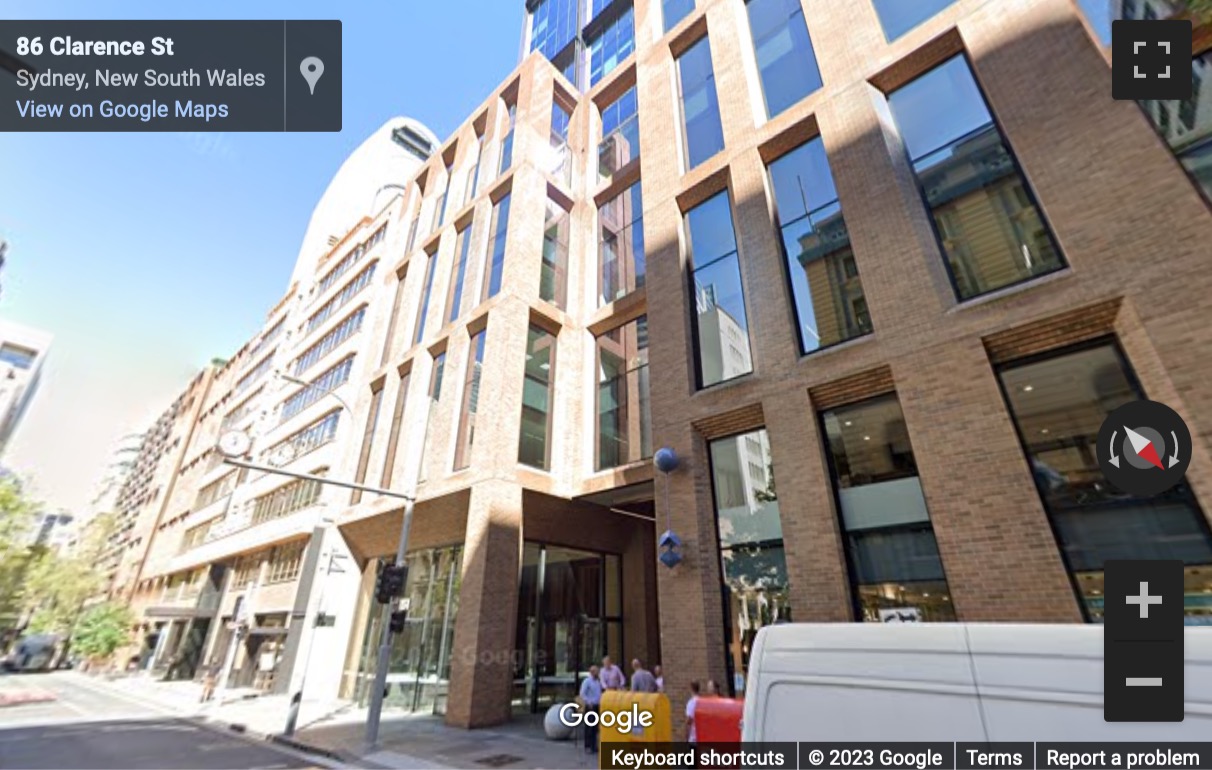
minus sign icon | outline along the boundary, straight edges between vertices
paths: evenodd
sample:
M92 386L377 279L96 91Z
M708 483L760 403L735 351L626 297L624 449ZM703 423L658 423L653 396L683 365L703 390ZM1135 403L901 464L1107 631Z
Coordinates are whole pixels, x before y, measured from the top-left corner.
M1160 677L1126 677L1126 686L1131 687L1159 687L1163 686L1163 679Z

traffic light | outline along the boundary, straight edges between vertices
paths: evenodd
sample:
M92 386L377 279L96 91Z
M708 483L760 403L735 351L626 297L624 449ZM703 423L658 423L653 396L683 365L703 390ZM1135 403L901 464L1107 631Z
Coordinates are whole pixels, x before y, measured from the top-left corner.
M382 604L388 604L401 595L405 586L407 575L407 566L391 564L385 566L379 575L376 590L376 600Z
M400 633L405 630L407 617L407 610L400 610L392 612L390 619L389 628L392 633Z

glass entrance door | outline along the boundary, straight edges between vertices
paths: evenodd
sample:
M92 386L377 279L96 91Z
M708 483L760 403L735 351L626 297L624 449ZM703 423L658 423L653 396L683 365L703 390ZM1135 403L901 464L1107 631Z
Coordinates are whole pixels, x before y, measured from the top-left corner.
M604 655L621 656L622 628L620 560L618 556L528 542L524 547L522 578L519 590L517 637L515 644L513 709L520 713L541 713L553 704L571 701L577 694L580 682L590 666L599 662Z

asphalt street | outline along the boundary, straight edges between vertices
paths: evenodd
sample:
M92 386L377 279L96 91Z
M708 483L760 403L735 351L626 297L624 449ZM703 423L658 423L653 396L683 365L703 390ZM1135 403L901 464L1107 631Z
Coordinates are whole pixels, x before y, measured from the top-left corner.
M65 770L91 770L161 768L166 770L209 769L213 770L311 768L317 766L298 754L240 736L173 717L157 709L65 674L25 674L5 676L5 687L30 687L54 693L55 701L0 707L0 768L11 770L58 768Z

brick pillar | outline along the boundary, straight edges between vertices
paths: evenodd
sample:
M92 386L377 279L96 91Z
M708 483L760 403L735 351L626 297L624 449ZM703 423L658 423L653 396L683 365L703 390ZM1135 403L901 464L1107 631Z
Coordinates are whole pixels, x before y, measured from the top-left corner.
M1019 441L987 355L979 339L967 339L912 354L893 362L893 374L957 616L962 621L1081 622L1079 609Z
M447 724L464 728L485 727L500 724L509 719L512 682L512 664L522 538L522 490L518 485L495 481L476 484L471 490L462 565L462 576L451 663L451 676L446 717Z

